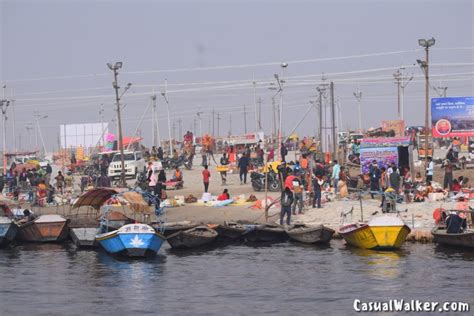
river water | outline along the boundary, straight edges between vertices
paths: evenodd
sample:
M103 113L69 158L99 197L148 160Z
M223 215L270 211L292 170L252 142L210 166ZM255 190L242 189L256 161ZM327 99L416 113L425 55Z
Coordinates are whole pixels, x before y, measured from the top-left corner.
M277 313L287 315L342 315L351 314L354 300L417 299L431 301L462 301L474 304L473 251L451 250L430 244L405 244L402 250L394 252L380 252L347 248L342 241L332 241L330 246L323 247L286 243L255 247L241 244L196 251L174 251L165 246L156 257L144 260L118 260L101 251L87 250L76 250L73 245L41 244L28 244L0 250L0 315L133 315L156 314L162 315L247 314Z

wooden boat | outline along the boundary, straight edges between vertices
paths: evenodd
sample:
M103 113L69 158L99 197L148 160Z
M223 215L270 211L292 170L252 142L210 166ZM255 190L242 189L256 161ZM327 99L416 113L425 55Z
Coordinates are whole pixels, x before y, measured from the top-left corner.
M272 224L264 224L260 225L255 225L254 229L250 230L244 234L247 241L252 242L282 242L287 240L288 236L283 226Z
M210 243L219 235L216 231L206 226L197 226L197 227L182 231L177 232L167 237L168 242L172 248L192 248L202 246Z
M159 251L165 239L165 237L155 231L154 227L144 224L128 224L115 231L105 233L96 235L96 239L100 244L109 254L130 257L142 257L154 255Z
M225 241L237 240L242 239L244 234L249 228L245 225L240 224L233 222L225 222L225 223L217 226L215 230L217 231L219 239Z
M68 234L67 223L68 225L68 221L63 216L52 214L54 215L42 215L35 219L31 221L25 223L19 226L18 236L20 240L28 242L57 242L65 240Z
M1 215L0 220L0 246L3 246L8 244L14 240L17 235L18 229L18 227L15 222L14 222L9 218Z
M359 223L342 226L339 230L340 235L343 237L347 244L360 248L367 249L380 249L384 250L399 249L404 242L407 236L411 230L400 218L388 215L383 215L372 218L368 223Z
M434 237L434 242L439 244L453 246L463 247L474 248L474 229L467 229L460 233L448 233L445 227L435 227L431 232Z
M188 221L182 221L178 222L170 222L158 224L159 223L151 224L151 226L155 228L156 231L161 233L166 237L167 237L180 231L186 230L197 227L199 225Z
M94 247L98 246L98 245L94 237L101 232L97 220L89 218L71 218L69 225L69 234L72 240L77 247Z
M327 243L331 240L333 235L335 232L334 230L324 226L325 225L310 226L303 224L296 224L291 227L289 227L286 231L290 239L300 242L309 244L316 243Z

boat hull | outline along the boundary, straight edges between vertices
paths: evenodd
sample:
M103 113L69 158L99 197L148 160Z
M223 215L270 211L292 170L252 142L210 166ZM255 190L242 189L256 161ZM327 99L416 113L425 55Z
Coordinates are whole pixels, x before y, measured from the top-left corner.
M96 239L107 252L113 255L117 255L129 257L143 257L156 254L161 247L164 241L164 237L155 232L153 228L150 226L142 224L133 224L131 225L126 225L119 230L103 234L97 235ZM142 229L143 226L147 226L149 229Z
M333 235L335 231L329 228L325 227L321 225L322 226L310 227L299 230L287 230L287 233L290 239L303 243L311 244L316 243L327 243L331 240Z
M358 226L354 224L352 225L344 226L340 233L340 234L346 242L348 244L355 247L366 249L373 249L377 247L377 241L370 228L368 225Z
M168 242L172 248L192 248L201 247L211 243L215 240L218 235L217 232L209 228L204 228L205 232L199 234L195 232L199 227L198 227L184 231L180 231L167 237Z
M408 234L409 234L410 230L407 225L393 226L377 226L361 225L351 224L353 225L348 225L341 228L340 234L349 245L364 249L387 250L399 249L405 241Z
M469 230L463 233L455 234L448 234L445 229L440 229L436 228L431 231L434 238L434 242L442 245L446 245L459 247L474 248L474 230Z
M77 247L97 247L98 245L95 238L99 231L99 228L95 227L77 227L75 228L70 228L69 234L74 243Z
M20 240L27 242L59 242L65 240L67 236L67 222L49 222L37 223L34 221L23 224L19 228L18 235Z
M15 223L11 222L7 223L0 223L0 246L2 246L6 245L10 243L14 240L17 235L18 231L18 227Z
M236 240L243 239L243 235L246 231L246 229L245 228L241 228L224 225L219 225L215 228L218 234L218 239L221 240L228 240L232 241Z
M411 230L408 226L404 225L405 226L369 226L377 242L377 249L396 249L400 248L405 241L407 237Z
M271 228L263 226L263 227L257 225L254 229L245 234L245 239L250 242L262 242L266 243L281 242L288 240L288 236L286 232L283 228Z

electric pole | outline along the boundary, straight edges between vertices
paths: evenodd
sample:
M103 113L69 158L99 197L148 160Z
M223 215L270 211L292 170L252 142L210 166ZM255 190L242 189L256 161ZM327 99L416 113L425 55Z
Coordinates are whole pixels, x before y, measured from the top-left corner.
M176 132L175 134L176 130L175 125L175 121L173 121L172 126L172 139L176 139Z
M428 162L428 155L429 145L428 147L429 136L431 132L430 129L430 122L429 117L430 119L429 95L429 48L435 44L435 38L429 39L419 39L418 41L419 45L425 49L425 61L417 60L417 62L420 66L424 72L425 76L425 141L424 145L425 155L425 161Z
M215 133L215 111L213 107L212 112L212 134L214 137Z
M333 157L332 160L336 159L337 150L336 139L336 128L335 109L334 90L334 84L331 80L330 86L331 98L331 112L332 122L331 126L332 132Z
M217 112L217 137L221 136L220 135L220 121L221 119L220 114L221 113Z
M229 127L228 136L229 138L232 134L232 114L229 114Z
M123 62L116 62L114 65L107 63L108 68L113 71L114 79L113 83L113 87L115 91L116 100L117 114L117 119L119 138L119 147L121 155L121 186L126 187L124 154L123 141L122 127L120 107L120 100L123 95L130 87L132 83L128 83L123 93L119 97L119 88L117 80L118 74L118 70L122 68ZM38 118L37 123L38 125Z
M264 130L262 129L261 118L261 109L262 101L261 97L259 97L257 102L258 104L258 114L257 119L258 125L257 123L258 131Z
M275 108L275 98L273 95L272 100L272 144L274 144L275 140L276 119Z
M181 139L182 137L182 120L180 117L177 122L178 122L178 139Z
M196 114L199 120L199 132L200 132L199 136L202 138L203 135L202 130L202 119L201 114L203 114L203 112L198 111L197 114Z
M409 83L413 78L413 74L409 77L401 72L405 68L400 68L393 74L395 81L397 85L397 109L399 121L404 119L404 90Z
M362 133L362 120L361 107L362 93L358 87L358 91L353 93L358 103L358 113L359 129L359 133Z
M319 95L319 134L320 148L322 152L324 149L324 144L325 142L323 132L323 98L325 95L327 84L324 83L319 86L315 89L318 91ZM323 83L325 79L323 75L322 79Z
M245 103L243 107L244 123L244 133L247 134L247 127L246 114L247 114L246 110L246 106Z
M7 166L6 146L6 125L7 119L6 112L7 114L7 109L10 103L10 101L3 98L3 100L0 100L2 116L3 116L3 141L2 139L3 144L2 148L3 152L2 151L3 159L3 174L6 174Z

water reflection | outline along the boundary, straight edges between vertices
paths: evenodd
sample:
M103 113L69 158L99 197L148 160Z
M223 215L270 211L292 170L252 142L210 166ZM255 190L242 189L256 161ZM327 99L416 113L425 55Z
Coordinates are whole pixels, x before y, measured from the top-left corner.
M0 294L1 298L0 315L67 315L81 313L100 315L125 314L141 315L150 313L169 314L204 314L250 314L256 311L260 313L299 314L305 315L330 310L332 314L345 315L351 310L354 298L366 299L403 297L416 298L433 297L441 301L451 301L453 296L462 301L472 301L471 295L474 282L468 278L474 257L473 252L419 244L405 244L401 251L379 251L349 248L342 241L336 240L329 245L306 245L287 242L261 247L250 247L246 244L213 247L187 251L175 251L165 245L157 256L143 260L128 260L110 256L103 250L77 250L69 244L27 244L0 250Z
M400 268L400 259L408 254L402 249L391 251L382 251L367 249L363 249L351 247L347 247L347 251L356 257L362 265L362 271L373 277L384 279L395 279L401 276L402 271Z
M471 249L467 248L460 247L446 246L436 244L434 247L434 253L437 258L444 259L461 259L467 261L474 261L474 248Z

